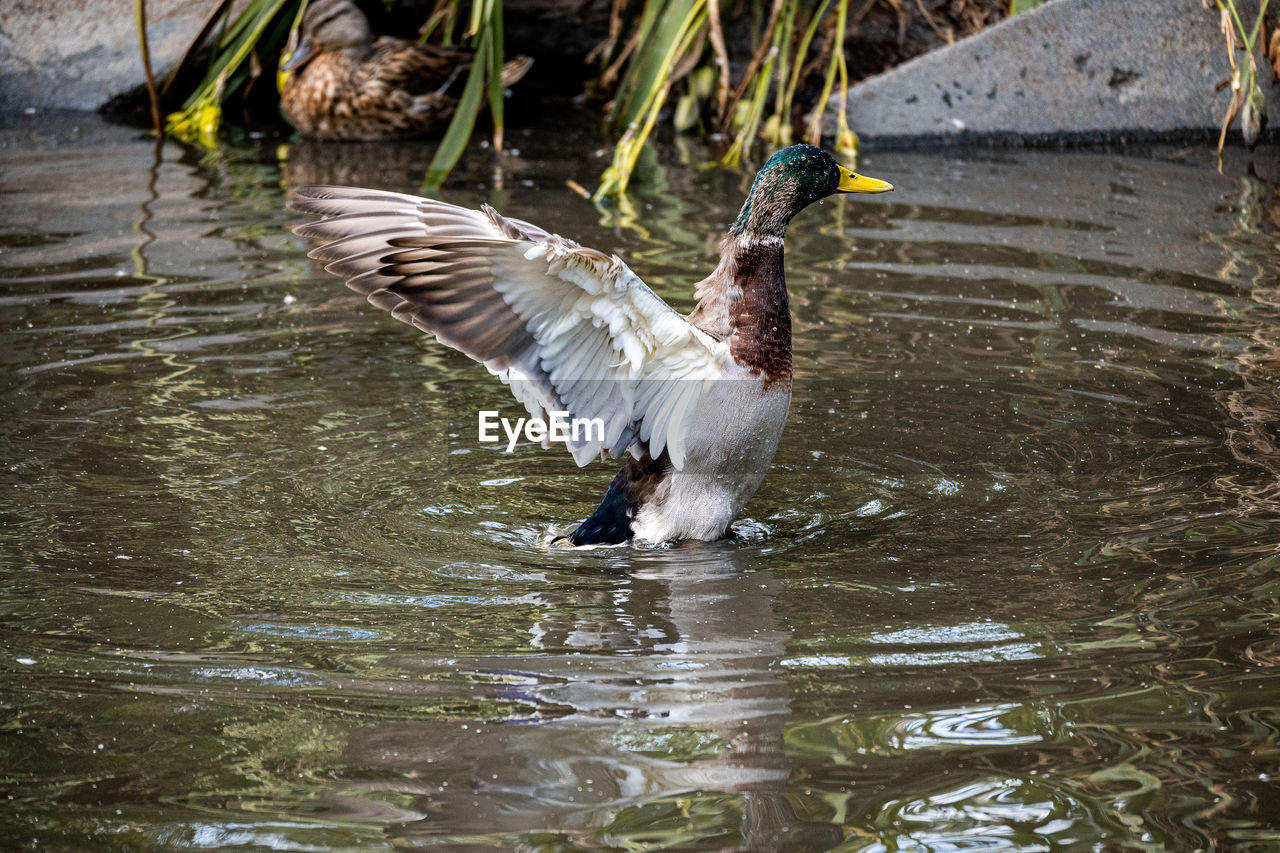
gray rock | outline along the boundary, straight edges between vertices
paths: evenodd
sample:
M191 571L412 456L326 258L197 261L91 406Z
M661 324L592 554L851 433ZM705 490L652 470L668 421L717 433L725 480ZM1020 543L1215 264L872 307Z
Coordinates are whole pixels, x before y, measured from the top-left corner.
M1027 137L1210 130L1219 129L1230 95L1214 89L1231 76L1224 41L1218 29L1218 12L1204 10L1202 0L1054 0L1034 10L1017 15L975 36L917 58L851 88L848 96L849 123L863 140L996 135ZM1259 66L1273 127L1280 119L1280 93L1260 59ZM1257 0L1244 0L1241 9L1256 17ZM834 134L835 122L829 110L826 131ZM838 107L838 95L828 106Z
M0 112L48 108L95 109L112 97L136 88L144 79L132 6L127 0L8 0L0 6ZM153 67L158 76L179 60L189 43L197 34L212 4L193 0L147 0L149 40Z

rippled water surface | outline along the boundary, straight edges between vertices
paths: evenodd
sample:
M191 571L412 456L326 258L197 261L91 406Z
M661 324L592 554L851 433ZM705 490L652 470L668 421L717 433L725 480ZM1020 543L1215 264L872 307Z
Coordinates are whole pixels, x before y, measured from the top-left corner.
M2 347L0 847L5 849L892 850L1280 850L1280 391L1280 156L1275 148L1232 152L1221 175L1208 149L1165 147L1134 153L999 151L869 154L863 168L897 185L893 195L828 202L800 214L787 241L798 372L793 410L776 463L731 541L660 549L544 550L542 533L588 514L614 471L526 445L509 454L475 441L476 410L517 408L484 370L372 308L310 263L282 205L287 186L338 181L414 191L431 146L324 146L246 140L207 155L84 118L27 119L0 132L0 294ZM663 147L627 210L602 213L564 187L596 180L602 139L557 125L513 131L517 157L476 148L443 197L469 206L482 202L619 255L683 311L751 177L705 168L707 149Z

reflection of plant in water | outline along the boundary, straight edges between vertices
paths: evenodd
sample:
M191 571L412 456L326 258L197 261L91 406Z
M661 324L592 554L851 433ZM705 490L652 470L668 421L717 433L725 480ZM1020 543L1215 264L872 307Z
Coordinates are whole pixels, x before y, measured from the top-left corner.
M270 719L251 722L232 722L225 726L223 733L226 738L241 747L245 757L239 768L246 778L257 780L267 790L273 790L278 783L327 782L334 766L338 763L346 744L346 738L341 728L301 715L295 715L285 719Z
M1269 476L1259 482L1235 476L1223 477L1219 485L1238 496L1246 513L1280 514L1280 279L1274 271L1259 265L1249 252L1241 251L1240 240L1229 239L1222 242L1233 258L1231 273L1252 284L1250 296L1262 309L1255 315L1249 335L1253 345L1237 356L1241 386L1224 394L1223 403L1237 423L1227 429L1226 444L1235 458L1266 472ZM1254 178L1245 179L1239 202L1241 212L1239 237L1280 236L1280 190Z
M746 795L731 795L719 792L655 799L623 809L603 830L610 842L629 850L641 851L679 848L690 849L736 849L738 842L746 840L741 830L747 810ZM758 844L762 839L754 838Z
M1252 335L1253 345L1238 357L1241 368L1242 387L1227 393L1225 397L1226 407L1238 421L1238 425L1227 429L1227 445L1235 458L1261 468L1270 474L1269 478L1255 484L1245 484L1237 477L1225 478L1222 484L1237 494L1250 512L1280 513L1280 286L1254 290L1254 299L1266 308L1268 316L1258 323Z

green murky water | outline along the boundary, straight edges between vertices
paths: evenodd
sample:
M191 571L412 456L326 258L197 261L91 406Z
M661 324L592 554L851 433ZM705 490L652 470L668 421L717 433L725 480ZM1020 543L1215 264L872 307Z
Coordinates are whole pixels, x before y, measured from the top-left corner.
M863 166L898 192L806 210L787 241L797 349L796 397L782 448L734 543L576 553L538 548L543 530L587 515L614 471L525 445L509 455L475 441L475 411L516 407L484 371L370 307L307 261L281 204L286 186L321 181L414 189L431 146L294 146L283 165L274 140L249 140L206 156L83 117L23 120L0 132L0 297L3 325L0 846L6 849L542 850L1280 850L1280 391L1280 171L1276 149L1232 153L1222 176L1203 147L1120 153L987 152L873 153ZM475 151L445 198L496 207L625 258L681 309L712 262L709 243L737 211L750 177L699 168L708 151L667 149L628 214L604 218L563 184L595 180L602 140L557 126L513 133L518 157Z

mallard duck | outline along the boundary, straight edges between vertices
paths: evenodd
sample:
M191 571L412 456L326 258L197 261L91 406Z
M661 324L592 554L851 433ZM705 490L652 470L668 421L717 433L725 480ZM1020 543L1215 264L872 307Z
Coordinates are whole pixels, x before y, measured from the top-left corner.
M422 135L442 130L452 118L458 99L448 90L468 72L474 54L460 48L421 43L387 36L374 37L365 15L349 0L313 0L303 16L298 47L281 61L281 107L292 126L307 135L330 140L377 140ZM502 83L507 87L521 78L532 64L530 59L520 56L503 66Z
M573 545L666 542L679 539L721 539L761 482L773 458L790 406L792 367L791 317L783 271L783 239L789 222L803 207L835 193L881 193L894 189L889 183L853 173L817 147L797 144L775 153L759 172L740 213L723 238L717 269L695 286L696 307L688 317L678 314L621 261L485 206L475 210L405 194L349 187L317 186L298 188L288 204L293 210L328 217L292 227L296 234L322 242L309 253L373 304L480 362L508 386L533 417L562 411L575 420L599 419L603 428L562 436L579 466L595 458L628 456L596 510L568 536Z

